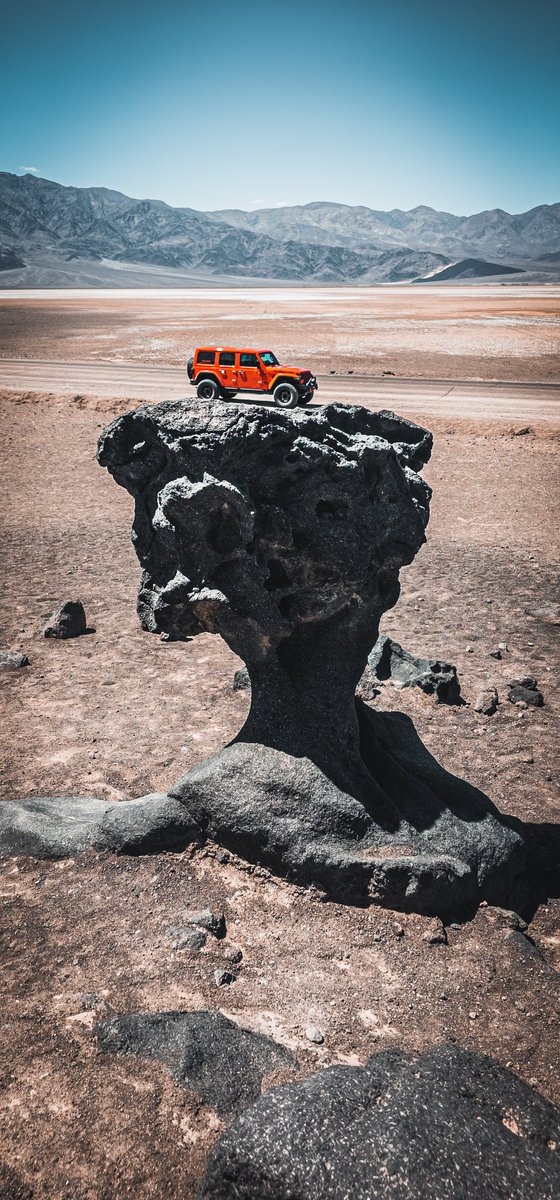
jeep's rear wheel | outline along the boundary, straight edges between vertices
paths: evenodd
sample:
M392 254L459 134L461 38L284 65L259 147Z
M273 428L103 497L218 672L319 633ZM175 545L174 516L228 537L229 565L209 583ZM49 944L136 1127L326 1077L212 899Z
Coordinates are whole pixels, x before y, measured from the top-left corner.
M278 406L285 409L292 409L297 407L299 398L297 390L292 384L285 382L277 385L273 393L274 402Z
M210 378L203 378L197 385L197 397L208 400L219 398L220 390L216 381Z

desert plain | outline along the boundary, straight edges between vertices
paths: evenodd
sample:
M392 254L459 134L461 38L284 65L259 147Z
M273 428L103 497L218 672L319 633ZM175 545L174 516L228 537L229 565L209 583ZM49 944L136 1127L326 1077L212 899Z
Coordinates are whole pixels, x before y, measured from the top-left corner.
M374 706L408 713L428 750L450 771L478 786L506 813L539 825L559 825L557 740L560 699L558 572L560 405L560 289L553 286L211 289L188 292L53 292L0 294L0 396L2 408L2 546L1 647L25 651L30 665L2 673L1 800L67 794L121 800L165 789L236 734L246 716L247 694L230 686L239 661L219 639L205 633L186 643L164 641L141 631L134 608L140 570L130 540L132 501L95 462L96 438L109 421L147 398L164 399L168 379L174 395L195 395L179 372L196 344L240 345L274 349L280 359L313 368L320 378L315 403L338 400L394 409L434 431L434 453L424 473L434 492L426 545L401 576L401 597L381 628L412 653L456 663L465 704L449 707L416 690L382 685ZM2 1000L0 1197L4 1200L157 1200L194 1197L223 1120L156 1061L101 1054L92 1030L98 1020L127 1013L216 1008L242 1027L268 1035L294 1053L294 1070L264 1080L265 1087L331 1063L362 1063L379 1048L427 1049L446 1041L490 1055L558 1105L560 1101L560 906L558 883L551 872L518 914L485 906L447 922L443 937L430 917L337 905L208 845L182 853L129 858L92 853L59 862L19 859L2 862ZM199 950L174 949L167 932L188 908L224 911L228 936ZM80 598L92 632L69 642L44 640L41 629L60 602ZM507 700L509 679L534 675L545 698L543 708L520 708ZM474 711L481 690L496 687L500 703L492 717ZM235 982L218 988L214 974L240 950ZM309 1041L309 1027L319 1030L323 1041Z

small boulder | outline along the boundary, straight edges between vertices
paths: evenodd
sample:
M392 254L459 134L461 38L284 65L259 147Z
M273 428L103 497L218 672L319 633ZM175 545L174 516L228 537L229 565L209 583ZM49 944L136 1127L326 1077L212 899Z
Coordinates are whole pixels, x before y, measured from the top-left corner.
M324 1043L324 1035L315 1025L309 1025L306 1029L306 1036L307 1040L315 1044L319 1045Z
M80 601L68 601L59 608L51 617L48 623L43 630L43 637L64 640L76 637L95 630L88 629L84 607Z
M166 937L171 938L171 945L173 949L180 950L186 949L193 950L201 949L206 944L206 937L205 933L198 929L192 927L186 928L179 926L171 926L166 932Z
M10 670L14 670L29 665L29 658L22 652L6 650L7 651L0 651L0 668Z
M188 911L183 914L183 919L187 924L196 926L210 933L216 938L221 939L225 937L226 933L226 924L224 914L212 912L210 909L204 909L199 911L193 912Z
M413 655L389 637L380 635L369 654L365 671L360 682L369 687L374 677L381 681L389 680L397 687L419 686L425 693L434 695L439 702L457 705L463 704L460 693L460 685L456 667L448 662L440 660L426 660Z
M534 677L526 676L519 679L513 680L508 684L508 697L509 701L515 704L522 702L528 705L539 707L543 706L544 700L542 693L538 689L538 685L537 681Z
M234 982L236 977L234 973L225 969L216 969L214 973L215 982L218 987L229 985Z
M491 687L485 689L479 694L474 707L475 712L490 716L494 714L497 708L499 701L498 693L495 688Z

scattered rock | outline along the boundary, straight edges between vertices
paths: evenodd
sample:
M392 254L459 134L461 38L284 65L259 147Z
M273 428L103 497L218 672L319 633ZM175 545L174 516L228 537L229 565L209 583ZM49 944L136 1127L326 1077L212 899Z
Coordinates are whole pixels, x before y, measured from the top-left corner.
M447 662L436 660L428 660L413 656L390 638L380 635L369 655L367 665L360 684L364 686L370 682L372 675L375 680L389 680L399 687L419 686L424 692L435 695L438 701L453 704L461 704L460 685L456 667Z
M208 909L204 909L199 911L193 912L188 911L183 914L183 918L188 924L197 926L212 934L216 938L221 939L226 936L226 925L225 918L223 913L215 913Z
M530 427L524 426L526 427L520 427L513 430L513 436L522 436L529 435L532 431Z
M544 700L543 695L538 689L538 685L537 681L534 677L526 676L520 679L511 681L508 685L508 697L509 701L515 704L522 702L528 705L539 707L543 706Z
M43 637L48 638L54 638L62 640L73 638L91 632L95 632L92 628L88 628L84 608L80 601L68 601L59 608L51 617L49 622L43 630Z
M477 699L473 711L486 715L493 715L498 707L499 699L497 690L491 686L480 693Z
M478 1195L500 1200L553 1200L560 1192L560 1155L552 1148L560 1144L560 1113L540 1095L491 1059L446 1044L422 1056L393 1049L372 1056L365 1067L332 1066L307 1078L268 1091L234 1121L211 1152L200 1200L324 1200L418 1200L429 1196L465 1200Z
M490 652L490 656L495 659L497 660L501 660L502 658L502 653L500 648L499 647L494 650Z
M262 1078L273 1070L293 1066L294 1060L287 1050L269 1038L243 1029L215 1010L194 1012L166 1012L151 1014L134 1014L99 1023L94 1029L101 1052L157 1059L169 1067L174 1078L182 1085L196 1092L205 1103L214 1107L221 1116L235 1111L250 1104L260 1096Z
M430 922L427 930L423 935L422 940L427 943L432 945L447 944L447 936L445 928L442 921L437 918L433 918Z
M200 930L192 928L186 928L179 926L171 926L166 931L166 937L171 939L172 948L178 950L186 949L195 950L201 949L206 944L206 935Z
M395 372L391 370L384 369L382 372L382 375L387 376L395 376Z
M306 1028L305 1035L308 1041L319 1045L324 1043L324 1035L315 1025L310 1025Z
M0 652L0 668L11 670L22 668L29 665L29 659L25 653L16 651L5 650Z
M235 974L225 969L216 969L214 973L215 982L218 987L226 986L234 982L236 978Z
M393 933L396 938L399 939L403 938L405 935L405 930L401 923L397 921L392 921L392 927Z
M243 958L243 954L242 950L238 947L232 947L226 954L225 956L228 961L235 965L241 962Z
M251 689L251 684L249 674L247 668L245 667L237 669L233 677L232 686L233 691Z

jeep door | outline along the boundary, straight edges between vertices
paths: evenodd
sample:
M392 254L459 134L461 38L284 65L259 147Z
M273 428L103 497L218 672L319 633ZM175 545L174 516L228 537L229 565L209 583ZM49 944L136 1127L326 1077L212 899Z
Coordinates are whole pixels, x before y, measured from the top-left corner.
M237 377L236 360L236 356L235 351L219 351L218 372L220 381L224 388L236 390L239 386Z
M261 391L267 389L267 381L265 373L256 353L250 352L240 352L239 357L238 386L243 389L253 391Z

